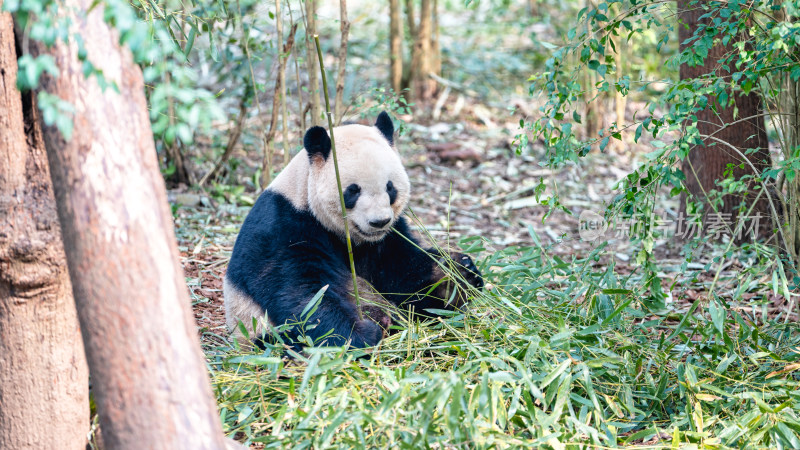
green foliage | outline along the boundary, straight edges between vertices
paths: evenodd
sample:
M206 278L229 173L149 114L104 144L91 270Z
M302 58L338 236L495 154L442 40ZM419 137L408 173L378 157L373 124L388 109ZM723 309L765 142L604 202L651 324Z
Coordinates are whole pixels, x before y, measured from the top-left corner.
M130 47L138 64L142 64L145 81L149 88L147 92L152 127L158 149L180 143L185 145L193 143L196 133L210 130L212 121L223 120L225 116L218 102L218 96L200 85L197 67L187 63L187 58L191 52L204 24L209 27L203 19L213 22L216 12L213 7L208 18L201 18L170 7L190 8L193 4L173 5L169 2L158 3L133 0L130 7L122 8L127 14L123 17L116 18L111 22L119 31L120 23L131 24L121 29L121 41ZM213 43L210 48L215 49L213 44L214 34L210 32L203 35Z
M412 113L411 108L414 104L407 102L404 96L399 93L395 93L391 88L378 87L372 89L369 94L357 98L354 103L355 109L360 111L359 116L363 119L370 120L374 120L380 112L387 111L392 117L397 125L397 132L401 137L407 130L407 125L402 121L396 118L397 115L406 115Z
M580 24L569 31L567 44L554 50L546 63L546 71L532 78L531 92L542 92L546 98L541 117L533 122L522 122L518 143L527 146L529 130L547 144L547 164L558 166L585 156L593 146L604 152L611 141L633 133L634 142L652 140L653 151L645 155L647 161L618 185L620 192L609 209L608 217L620 212L642 218L652 218L656 194L664 187L674 196L683 192L685 176L678 167L693 146L702 145L704 137L719 145L724 145L698 133L698 112L707 108L721 109L734 107L733 98L753 92L759 94L768 108L781 102L783 80L797 81L800 77L800 63L796 56L800 47L800 26L794 18L799 6L796 1L779 4L769 0L754 2L691 1L685 7L702 9L701 23L684 44L685 49L669 57L674 36L676 22L670 6L660 1L610 0L579 11ZM575 125L581 123L583 109L588 93L618 93L624 96L636 95L631 86L639 86L638 92L661 80L633 79L620 67L621 48L638 37L656 32L655 46L646 51L662 53L668 67L703 65L713 46L730 44L733 49L712 63L720 65L717 70L694 78L669 81L667 90L656 100L650 102L646 112L638 111L631 123L613 123L596 136L581 137ZM799 200L791 193L769 188L768 180L778 178L795 179L796 166L791 162L785 162L754 177L720 180L717 191L708 194L720 202L725 194L747 191L747 182L755 181L764 196L779 194L786 205ZM645 219L635 238L642 247L636 262L646 265L650 260L654 230ZM783 230L779 230L780 245L786 246ZM782 111L774 111L773 123ZM751 205L742 204L742 213ZM749 119L738 115L736 121ZM781 133L792 134L784 128Z
M46 125L51 126L55 125L61 132L66 140L70 139L73 131L72 114L74 111L74 106L68 102L61 99L57 96L44 91L40 91L37 96L37 103L42 113L43 120Z
M749 317L729 308L723 299L711 299L706 317L689 317L677 328L674 318L652 316L644 301L648 288L643 276L635 274L620 279L611 265L598 270L595 265L602 248L583 259L561 260L540 246L508 248L489 256L479 264L493 286L487 295L474 300L466 313L401 330L370 352L315 347L295 363L282 360L280 349L270 346L261 354L221 348L208 354L226 433L273 447L314 448L345 447L376 448L444 446L562 448L566 445L617 446L646 442L668 445L693 444L728 447L794 447L800 433L797 363L800 337L792 328L770 323L756 327ZM462 245L480 251L481 242L473 240ZM665 339L671 331L677 339Z
M144 66L145 81L151 86L150 103L154 133L169 145L179 140L190 144L197 129L208 129L212 120L222 118L222 113L213 95L206 90L198 87L196 71L186 64L186 55L192 48L187 45L185 50L177 43L170 19L176 20L154 2L141 3L134 1L135 10L128 2L121 0L106 0L97 4L94 8L102 8L104 20L118 32L120 44L130 49L136 61ZM51 0L19 1L4 2L3 9L13 13L26 38L40 42L49 47L61 43L74 42L78 49L77 55L82 64L84 77L94 77L103 89L117 87L107 81L90 59L81 34L70 34L70 18L59 13L58 5ZM24 53L18 60L19 70L18 87L23 91L38 88L40 76L45 72L54 77L58 77L58 69L52 57L46 54L36 58ZM49 95L38 94L38 104L48 125L55 124L68 140L72 130L70 111L72 106ZM137 11L151 14L149 21L143 21L136 15Z
M35 58L30 55L23 55L18 60L18 69L17 88L22 92L34 89L38 86L39 79L43 73L47 72L52 76L57 77L59 72L54 59L51 55L42 55Z

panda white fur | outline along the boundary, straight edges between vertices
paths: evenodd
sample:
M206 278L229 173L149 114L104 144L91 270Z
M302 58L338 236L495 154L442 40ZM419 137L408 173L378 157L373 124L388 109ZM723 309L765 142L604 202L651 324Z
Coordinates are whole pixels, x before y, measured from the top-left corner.
M303 151L297 154L261 195L243 223L235 244L224 282L226 325L235 332L239 321L249 328L254 317L260 321L255 333L259 337L268 325L262 322L266 311L271 325L299 322L301 313L311 298L325 285L329 286L317 309L307 322L305 333L316 340L327 335L320 345L343 345L349 340L355 348L378 344L390 321L389 316L360 319L352 295L352 280L329 136L324 128L314 126L305 133ZM393 141L394 128L389 115L382 111L373 127L354 124L335 127L336 150L347 212L357 274L395 305L414 308L419 314L431 309L451 309L464 301L464 295L456 295L457 302L450 301L453 283L441 282L445 275L439 264L456 262L463 276L461 281L480 289L484 283L471 258L458 253L444 255L433 249L421 249L402 215L409 198L409 180ZM295 338L302 330L292 326L288 335Z

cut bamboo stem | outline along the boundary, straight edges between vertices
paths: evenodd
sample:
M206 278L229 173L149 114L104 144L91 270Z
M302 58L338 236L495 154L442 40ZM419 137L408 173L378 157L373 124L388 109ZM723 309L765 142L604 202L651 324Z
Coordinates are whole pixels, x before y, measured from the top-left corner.
M351 240L347 215L341 182L335 143L333 125L333 118L330 105L327 82L324 64L318 34L313 37L316 47L322 80L325 103L325 110L328 122L332 148L332 155L341 207L344 224L346 241L353 282L354 293L359 320L363 320L356 273Z

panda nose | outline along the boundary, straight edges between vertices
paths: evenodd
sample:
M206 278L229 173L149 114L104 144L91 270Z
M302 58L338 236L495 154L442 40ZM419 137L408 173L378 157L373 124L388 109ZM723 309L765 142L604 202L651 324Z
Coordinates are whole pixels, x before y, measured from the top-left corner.
M378 229L385 227L391 220L391 218L385 218L387 219L373 220L369 221L369 225L375 228L380 228Z

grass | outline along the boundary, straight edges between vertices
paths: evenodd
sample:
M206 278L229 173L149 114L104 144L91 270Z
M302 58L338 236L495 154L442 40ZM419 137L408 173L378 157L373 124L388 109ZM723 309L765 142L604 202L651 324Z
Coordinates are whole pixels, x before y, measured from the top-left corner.
M505 249L480 260L480 267L492 287L470 303L468 312L425 323L417 322L388 338L372 351L348 351L338 348L312 348L301 361L281 360L279 351L250 352L228 344L207 353L225 432L243 442L281 448L404 448L613 447L631 445L661 448L689 445L706 448L800 448L800 422L796 412L800 404L800 337L794 325L771 322L757 325L722 299L703 302L671 341L681 316L673 311L658 313L646 310L648 292L638 275L617 276L613 266L596 263L604 249L599 248L584 259L563 260L550 256L545 248L538 245ZM464 247L480 252L481 241L462 242Z

